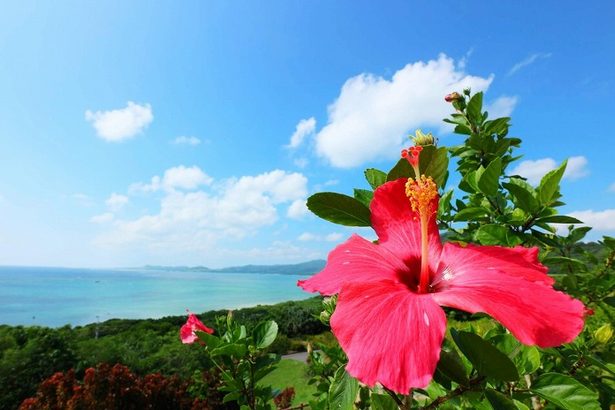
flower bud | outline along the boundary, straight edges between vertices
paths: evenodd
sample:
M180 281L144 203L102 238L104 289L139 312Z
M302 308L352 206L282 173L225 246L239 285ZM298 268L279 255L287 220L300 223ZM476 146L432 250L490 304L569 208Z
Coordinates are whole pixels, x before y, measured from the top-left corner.
M331 315L330 313L326 311L322 311L319 316L319 319L323 324L328 326L329 324L330 319Z
M614 331L610 324L607 323L596 330L593 334L595 340L600 344L605 344L609 343L609 342L613 336Z
M330 297L325 297L322 302L324 310L320 313L319 318L322 323L326 325L329 325L330 318L334 311L337 303L337 296L332 296Z
M436 145L436 139L431 133L425 134L419 129L417 129L415 133L415 136L411 137L413 143L417 146Z
M459 93L455 92L452 93L448 94L444 97L444 98L446 102L452 102L457 101L463 98Z

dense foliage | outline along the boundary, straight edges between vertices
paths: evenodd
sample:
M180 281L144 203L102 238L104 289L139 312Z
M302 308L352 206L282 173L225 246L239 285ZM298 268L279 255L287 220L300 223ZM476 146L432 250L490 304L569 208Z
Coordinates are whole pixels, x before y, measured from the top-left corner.
M166 376L177 375L186 380L213 366L202 351L181 344L179 340L179 329L185 320L184 316L145 320L127 320L117 319L77 327L47 328L0 325L0 409L15 409L21 401L34 395L40 382L57 373L74 369L76 377L82 378L87 368L94 368L100 363L116 364L120 363L126 366L137 376L142 377L148 374L159 373ZM320 310L320 298L281 303L276 305L239 309L233 312L236 320L251 329L263 320L275 320L279 326L280 334L269 350L278 353L285 353L292 348L297 349L303 347L298 341L305 335L318 334L327 328L316 318ZM215 323L216 317L226 316L227 311L208 311L199 316L208 323Z
M78 410L135 409L154 409L203 410L219 408L220 402L216 400L215 389L208 400L195 398L189 394L190 383L182 380L177 376L165 377L159 374L150 374L143 377L138 377L125 366L117 364L113 366L106 364L101 364L94 368L87 368L82 381L77 380L73 370L66 372L58 372L40 384L35 396L24 400L20 406L19 410L42 410L63 409Z
M442 234L448 241L512 247L518 245L540 247L540 261L551 268L551 276L556 279L555 287L581 300L586 306L585 329L572 343L546 349L521 344L500 324L482 314L471 315L448 309L448 326L439 362L432 382L425 389L414 389L410 395L398 394L380 385L370 389L353 378L344 370L347 359L341 350L330 347L312 354L313 381L321 393L311 404L312 408L353 409L358 408L391 409L427 408L534 409L550 408L577 409L606 409L615 404L615 352L613 348L613 330L615 270L615 239L606 236L598 243L584 245L581 241L591 228L570 226L563 235L556 224L580 224L576 218L558 214L557 210L562 204L559 184L565 170L566 163L545 175L535 188L521 176L509 174L510 165L519 158L515 151L521 144L521 139L509 136L510 118L488 119L488 113L483 111L483 94L466 91L446 96L456 111L445 121L453 125L456 133L467 136L464 143L453 148L437 147L433 136L418 133L413 142L421 147L420 170L439 186L440 198L437 219ZM372 226L370 205L379 186L399 178L417 178L414 168L403 157L389 172L369 168L364 172L371 189L355 189L353 197L337 193L318 193L307 200L310 210L325 220L347 226ZM447 189L449 157L457 160L458 189ZM326 301L321 318L327 322L335 309L335 298Z

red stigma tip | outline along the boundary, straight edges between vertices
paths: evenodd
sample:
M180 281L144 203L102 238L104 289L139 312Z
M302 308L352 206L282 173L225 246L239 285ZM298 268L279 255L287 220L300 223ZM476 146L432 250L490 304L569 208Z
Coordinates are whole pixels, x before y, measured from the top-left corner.
M407 149L403 149L401 153L401 157L407 159L409 163L413 166L417 166L419 161L419 155L422 150L422 146L413 146Z

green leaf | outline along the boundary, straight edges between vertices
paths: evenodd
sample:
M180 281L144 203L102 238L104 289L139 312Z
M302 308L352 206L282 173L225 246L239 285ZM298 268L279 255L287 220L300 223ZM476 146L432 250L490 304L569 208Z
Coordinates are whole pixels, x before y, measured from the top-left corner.
M437 149L434 145L423 146L419 159L419 169L421 173L427 176L431 176L439 187L443 185L446 178L448 167L448 156L447 149L443 147ZM402 158L397 163L387 174L387 181L392 181L401 178L416 178L413 168L406 159Z
M308 209L321 218L331 222L347 226L371 226L371 214L369 209L362 203L356 199L343 194L328 192L324 192L315 194L308 198L307 203Z
M398 406L390 395L372 393L370 397L371 401L371 406L372 410L398 410Z
M463 209L456 213L453 219L455 221L472 221L478 218L486 217L488 213L486 209L482 207L469 207Z
M518 410L517 407L511 399L505 395L499 392L492 389L485 389L485 395L487 399L493 408L495 410Z
M510 117L502 117L492 120L493 121L488 121L484 124L484 128L485 134L489 135L494 134L502 135L506 135L508 131L509 125ZM507 141L507 145L510 145L510 141Z
M358 381L348 374L345 370L345 366L341 366L336 372L329 389L328 396L329 408L332 410L352 410L354 402L355 402L359 388Z
M493 196L497 193L499 185L499 178L502 172L502 165L501 158L498 157L494 160L490 162L478 180L477 184L481 192L489 196Z
M476 181L477 181L477 174L480 169L473 171L467 173L463 178L459 185L459 188L469 193L475 193L479 191Z
M450 202L453 194L453 190L449 190L441 197L439 202L438 209L438 219L442 220L441 219L450 212L451 208L451 204Z
M400 178L404 178L415 177L414 172L412 167L406 159L402 158L396 164L387 174L387 181L393 181Z
M603 236L602 243L603 241L604 245L613 250L615 250L615 238L607 236Z
M471 129L468 127L464 125L457 125L454 130L454 133L465 135L471 135Z
M514 364L505 354L501 352L491 344L483 339L479 336L473 333L451 329L451 334L455 342L464 355L466 356L480 374L501 381L518 381L519 375Z
M555 223L574 224L583 223L583 222L573 217L565 215L551 215L553 216L548 216L537 219L536 222L545 223Z
M237 391L236 391L226 394L223 398L222 404L227 403L231 401L235 401L241 397L241 392Z
M372 198L373 200L374 192L372 191L363 189L359 189L355 188L354 191L354 198L356 199L369 208Z
M481 114L483 99L483 92L479 92L474 95L470 100L467 105L467 113L471 121L476 124L480 123L482 119L482 112Z
M600 410L600 406L598 402L598 394L588 388L572 377L556 373L545 373L538 377L532 384L530 390L535 394L561 408L567 410Z
M233 344L224 344L210 351L210 355L213 357L222 356L232 356L238 358L242 357L246 354L247 350L246 346L241 344L237 344L231 343Z
M509 334L499 334L490 339L490 340L499 350L507 355L515 364L521 374L530 374L536 371L540 366L540 351L534 346L529 346L521 344L515 337Z
M593 228L589 227L579 227L571 230L567 238L573 243L579 241L584 238L587 233Z
M478 151L482 151L485 141L479 134L471 134L469 138L467 140L467 145L468 145L472 148Z
M218 347L222 342L219 337L204 332L198 331L197 332L197 337L210 349L212 349Z
M370 168L365 170L364 174L367 181L369 183L373 190L377 189L381 185L386 182L387 174L380 170L374 168Z
M606 363L601 360L601 359L594 355L595 356L585 356L585 359L592 364L611 374L615 376L615 370L608 367Z
M569 264L574 265L577 267L581 268L585 267L585 263L577 259L561 256L549 256L543 259L543 264Z
M465 367L461 359L456 350L451 350L450 352L443 350L441 352L439 361L437 365L437 369L439 371L450 379L462 385L468 385L468 380Z
M603 302L613 307L615 307L615 296L609 296L611 297L606 297L603 299L602 300Z
M510 182L508 183L504 183L503 185L509 192L512 198L513 203L519 208L529 213L534 212L538 207L538 202L531 192L526 187L522 185L517 183Z
M445 147L441 147L436 149L431 157L429 162L425 168L421 167L421 171L427 176L431 176L438 187L442 187L445 182L448 169L448 152ZM420 153L423 155L423 152Z
M563 176L567 163L567 159L558 168L547 173L541 180L539 185L537 189L539 202L543 205L547 205L554 199L555 195L558 190L560 181Z
M278 324L274 321L271 320L269 321L259 323L253 331L253 338L255 346L260 349L265 348L272 344L276 338L278 333Z
M493 224L482 225L475 233L475 239L483 245L506 245L508 242L507 234L508 230L505 226Z
M447 118L442 121L452 124L466 125L468 125L467 119L461 114L451 114L451 119Z
M254 373L253 380L256 382L260 380L267 375L273 371L277 369L274 365L269 367L263 368L258 370Z

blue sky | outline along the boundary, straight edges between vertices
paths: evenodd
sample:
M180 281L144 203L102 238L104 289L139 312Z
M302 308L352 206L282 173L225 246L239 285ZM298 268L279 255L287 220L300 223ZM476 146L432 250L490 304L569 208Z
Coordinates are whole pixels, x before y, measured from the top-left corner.
M224 266L248 263L291 263L321 257L353 231L320 221L305 212L304 198L321 189L349 193L354 186L363 186L362 170L367 167L390 168L406 135L418 128L435 132L444 146L461 141L439 122L449 110L442 95L466 85L485 90L491 113L513 114L513 134L523 139L521 172L534 180L567 157L573 164L563 184L567 211L594 226L594 238L615 233L615 178L613 156L615 97L615 35L609 28L615 16L615 6L606 0L579 9L561 2L455 3L339 1L283 1L255 2L4 2L0 27L0 265L121 266L156 264Z

